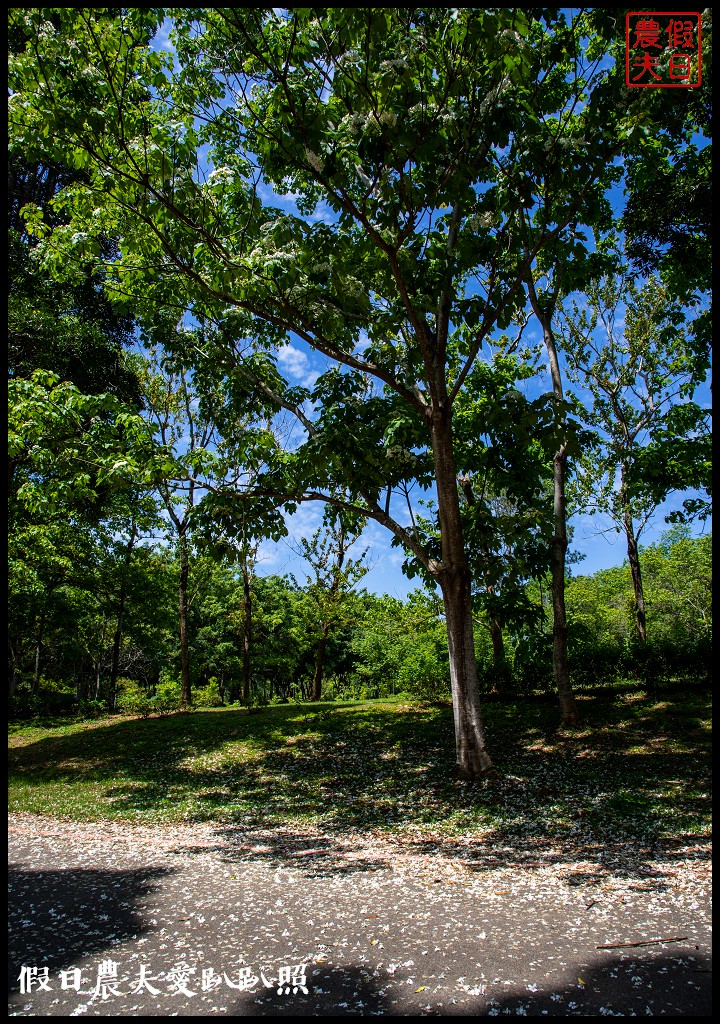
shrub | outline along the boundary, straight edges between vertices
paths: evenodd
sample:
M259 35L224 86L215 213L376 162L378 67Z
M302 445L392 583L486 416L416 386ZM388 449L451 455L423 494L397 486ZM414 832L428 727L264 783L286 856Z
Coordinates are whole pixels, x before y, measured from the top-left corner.
M223 702L220 695L218 683L216 677L211 677L207 685L203 687L199 687L194 690L192 696L193 705L199 707L209 707L211 708L223 706Z
M530 634L520 639L514 652L513 665L513 674L517 688L522 693L529 693L535 691L549 691L553 685L552 650L552 637L545 634Z
M496 664L491 662L479 671L479 680L481 691L500 694L513 692L515 688L515 682L511 665L504 660Z
M12 719L29 719L42 714L45 709L42 701L40 697L29 690L24 688L17 690L9 699L9 717Z
M76 690L74 684L63 683L41 676L37 693L33 693L30 682L21 683L9 701L9 713L11 718L31 718L43 715L71 715L76 708L77 702Z
M446 651L439 647L436 636L426 634L417 638L413 647L408 653L406 659L400 667L398 675L398 684L400 689L410 692L421 700L435 700L448 697L450 693L449 663Z
M120 679L118 685L117 709L123 713L133 715L139 715L144 718L148 717L156 708L155 699L149 696L147 692L132 680Z
M178 681L169 677L167 677L157 685L154 700L155 704L155 708L159 714L168 714L181 708L181 688Z
M81 700L77 706L76 712L79 717L94 718L101 717L107 714L107 707L105 702L93 700Z

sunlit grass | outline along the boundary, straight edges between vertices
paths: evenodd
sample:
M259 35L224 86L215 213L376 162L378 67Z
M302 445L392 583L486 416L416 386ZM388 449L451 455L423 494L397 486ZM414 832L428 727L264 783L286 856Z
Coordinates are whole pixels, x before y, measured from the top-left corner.
M10 754L10 809L87 820L111 819L153 823L211 821L223 824L278 824L317 827L341 832L349 829L452 836L501 834L508 839L545 842L654 840L677 835L705 836L709 828L709 693L686 687L657 696L639 692L588 695L581 705L584 719L581 729L556 732L557 714L553 701L521 700L487 703L485 710L489 746L501 774L500 784L464 783L455 778L452 709L385 701L278 706L250 715L242 709L215 709L148 719L111 718L98 722L14 726Z

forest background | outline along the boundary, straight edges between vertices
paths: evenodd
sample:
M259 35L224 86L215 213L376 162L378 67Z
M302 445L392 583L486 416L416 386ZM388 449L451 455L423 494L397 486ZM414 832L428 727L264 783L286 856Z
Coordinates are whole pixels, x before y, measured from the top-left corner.
M646 684L706 678L711 660L710 538L704 531L710 483L707 377L709 370L709 46L702 89L633 92L624 85L619 25L604 8L576 16L476 11L258 12L82 9L15 9L11 18L10 301L10 694L13 713L165 713L180 707L386 697L455 701L458 764L469 773L487 771L475 695L558 689L564 723L573 724L572 689L630 679ZM567 552L567 522L593 511L620 536L629 556L624 565L581 576ZM387 528L418 588L401 598L367 593L367 526ZM262 555L289 532L300 579L263 573ZM652 544L643 544L671 496L673 526ZM295 534L293 514L323 499L324 514ZM483 60L468 60L482 40Z

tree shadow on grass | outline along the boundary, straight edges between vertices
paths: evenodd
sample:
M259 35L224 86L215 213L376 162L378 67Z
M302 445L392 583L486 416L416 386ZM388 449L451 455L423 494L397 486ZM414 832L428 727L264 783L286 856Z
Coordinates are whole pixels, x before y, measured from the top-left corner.
M111 816L137 818L162 811L190 822L213 822L226 856L265 860L276 866L299 867L313 875L391 867L392 857L346 857L345 838L384 835L393 840L398 829L407 829L402 841L405 852L455 858L471 871L568 863L567 884L583 886L615 874L660 888L670 884L657 869L685 855L683 847L702 847L707 800L697 788L703 770L696 744L698 707L689 707L686 693L667 692L661 698L629 693L623 707L595 696L584 698L587 729L555 736L556 709L545 702L494 704L487 709L488 731L505 774L498 784L465 784L454 779L452 712L447 709L398 710L387 706L324 705L276 707L254 716L230 710L112 724L77 736L47 737L13 753L13 760L24 779L38 786L49 779L106 786L100 797ZM237 759L219 749L239 743ZM590 862L579 871L575 862ZM303 814L312 822L303 828Z
M148 931L136 909L138 901L152 891L169 869L153 868L113 871L88 869L30 870L20 865L11 865L9 871L9 950L8 971L9 989L18 992L21 966L49 968L51 975L100 950L104 951L127 940L136 938Z

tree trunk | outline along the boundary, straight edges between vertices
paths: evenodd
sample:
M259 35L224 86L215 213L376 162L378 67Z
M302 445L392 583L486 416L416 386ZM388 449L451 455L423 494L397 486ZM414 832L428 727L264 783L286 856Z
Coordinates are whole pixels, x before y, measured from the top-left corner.
M566 456L564 443L553 459L554 483L554 531L551 554L551 582L553 613L553 674L559 700L562 727L573 727L579 725L579 714L570 680L567 639L568 631L565 603L565 561L567 546L565 484Z
M634 592L636 616L636 627L642 644L646 644L646 618L643 586L637 542L632 533L627 532L627 544L628 558L630 566Z
M18 659L17 652L17 648L10 636L9 641L10 664L9 667L9 696L13 696L16 689Z
M622 478L620 495L623 509L622 518L624 531L626 536L628 560L630 567L635 601L636 627L642 644L646 644L646 620L643 585L638 548L625 480L625 465L621 469Z
M179 621L181 672L181 706L187 706L192 702L191 689L188 632L188 586L189 564L187 541L186 534L182 534L179 539L180 560L179 599Z
M110 687L108 700L109 710L114 712L117 699L117 680L119 669L120 648L122 639L127 583L127 575L131 561L133 548L137 535L137 527L133 521L131 533L126 550L121 578L117 617L117 623L114 636L110 677Z
M490 633L492 645L493 659L493 665L497 667L505 662L505 652L502 628L499 622L494 618L490 623Z
M42 640L46 616L44 611L41 616L36 639L35 650L34 670L33 687L32 692L36 695L39 691L40 669Z
M243 672L243 682L242 701L246 706L249 702L250 695L251 665L252 621L252 595L250 585L250 577L246 559L243 556L242 564L243 586L243 606L244 610L243 627L243 648L242 652Z
M492 645L492 662L493 668L491 693L500 694L512 692L513 688L511 672L505 658L505 651L502 627L498 619L491 619L489 626Z
M480 708L480 696L474 645L469 570L457 569L442 575L441 584L447 628L456 743L456 763L458 776L471 780L495 773L486 746Z
M316 660L311 697L311 701L316 702L321 700L325 653L328 641L329 623L323 623L323 632L316 651Z
M486 747L480 705L480 694L474 645L470 572L465 555L451 425L448 411L446 415L436 414L433 419L431 433L437 492L442 551L442 562L431 564L431 571L442 591L447 628L456 744L456 765L459 776L466 779L476 779L495 773Z
M551 581L553 612L553 677L558 694L561 716L561 727L572 727L579 725L579 713L571 685L568 659L567 640L568 633L565 602L565 561L567 548L565 479L567 458L566 450L567 442L563 435L560 446L553 459L554 502L554 529L551 553ZM559 401L563 400L562 379L551 321L554 307L541 306L537 298L533 280L530 276L527 282L532 308L542 327L544 341L547 353L554 394ZM565 432L565 420L564 415L559 425Z

